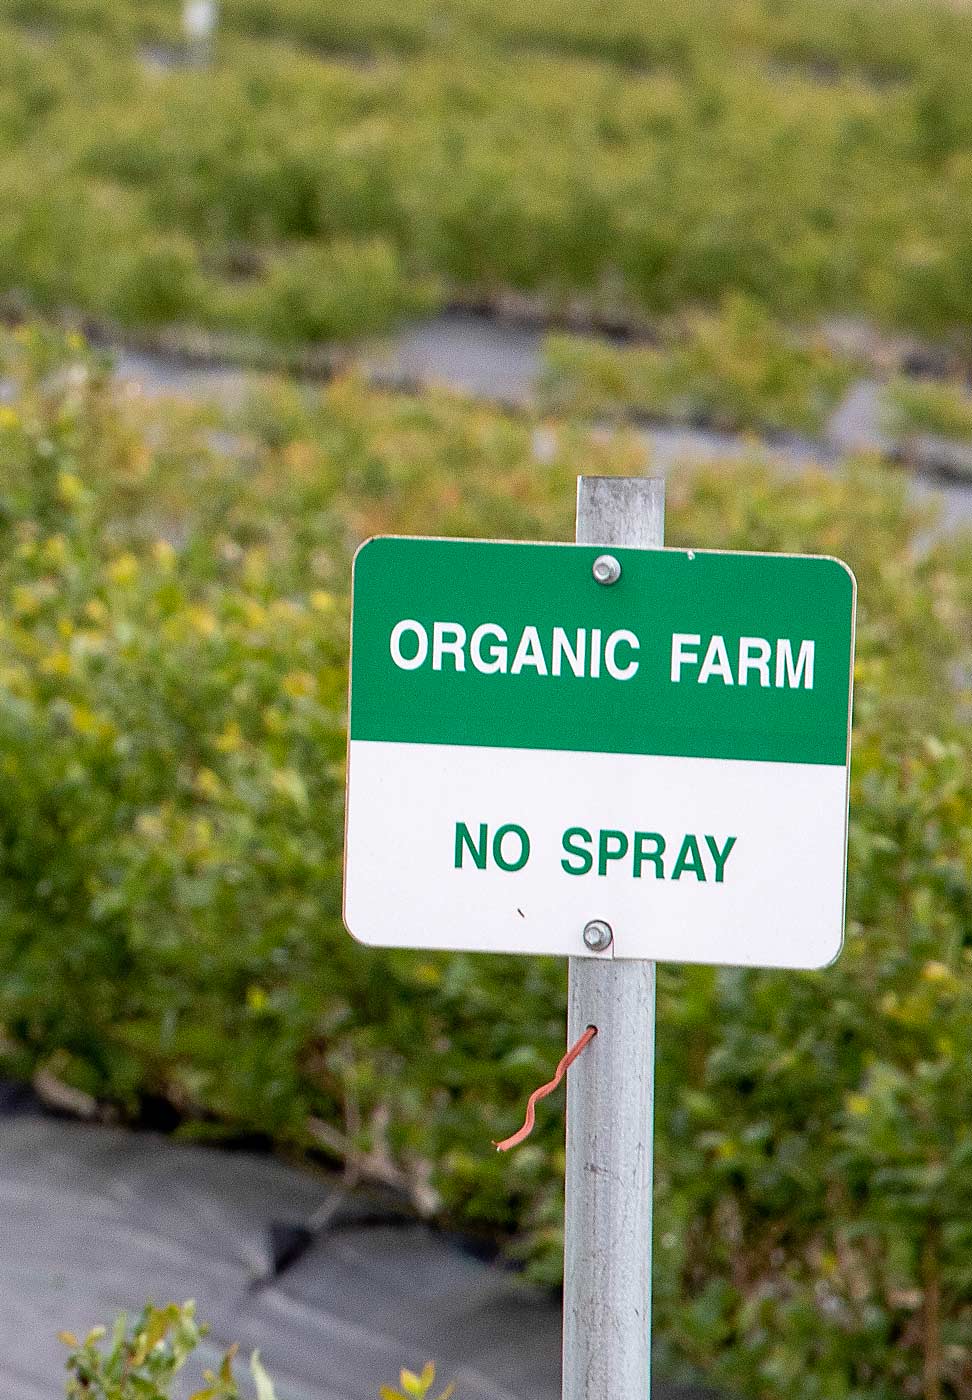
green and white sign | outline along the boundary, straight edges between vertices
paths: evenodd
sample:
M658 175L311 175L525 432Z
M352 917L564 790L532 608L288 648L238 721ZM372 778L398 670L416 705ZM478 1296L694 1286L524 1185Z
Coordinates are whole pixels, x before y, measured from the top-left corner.
M358 550L354 575L344 922L355 937L369 944L789 967L820 967L837 957L843 935L855 583L847 566L832 558L381 537ZM581 934L592 919L609 923L614 939L606 953L590 953ZM618 580L604 585L594 577L594 561L606 552L622 566Z

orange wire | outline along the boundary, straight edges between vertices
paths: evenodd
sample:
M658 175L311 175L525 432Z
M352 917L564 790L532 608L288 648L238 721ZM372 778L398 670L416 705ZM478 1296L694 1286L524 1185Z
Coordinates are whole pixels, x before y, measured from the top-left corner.
M498 1151L507 1151L518 1145L530 1135L535 1123L535 1107L537 1102L551 1093L560 1083L568 1068L597 1034L597 1027L589 1025L576 1043L567 1051L558 1064L554 1077L531 1094L528 1101L524 1123L516 1133L509 1137L493 1144Z

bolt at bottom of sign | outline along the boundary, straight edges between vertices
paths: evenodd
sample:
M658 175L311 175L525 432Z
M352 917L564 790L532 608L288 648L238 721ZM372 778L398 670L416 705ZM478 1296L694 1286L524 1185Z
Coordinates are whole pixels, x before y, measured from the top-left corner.
M613 931L610 925L602 920L592 920L587 923L583 931L583 939L586 946L589 950L597 952L602 951L609 947L613 940Z

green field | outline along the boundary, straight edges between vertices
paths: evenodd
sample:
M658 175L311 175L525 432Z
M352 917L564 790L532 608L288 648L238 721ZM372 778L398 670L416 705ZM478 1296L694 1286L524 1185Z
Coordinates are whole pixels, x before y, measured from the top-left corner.
M492 300L511 290L538 296L551 315L581 305L594 317L632 320L745 292L779 318L807 322L836 311L964 343L972 309L972 122L967 96L972 64L972 13L942 4L865 0L804 6L782 0L636 4L520 7L503 0L473 4L319 4L314 0L238 0L226 4L214 64L207 70L182 66L178 3L7 1L0 28L0 287L43 311L71 308L134 326L183 323L292 343L353 338L454 297Z

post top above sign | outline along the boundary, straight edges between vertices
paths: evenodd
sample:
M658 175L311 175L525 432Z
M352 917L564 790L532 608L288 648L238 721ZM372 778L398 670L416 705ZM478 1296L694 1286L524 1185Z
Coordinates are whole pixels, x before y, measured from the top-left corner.
M350 710L346 923L366 943L582 954L576 926L591 918L608 922L614 932L609 956L814 967L836 956L842 936L855 580L836 558L695 550L385 537L367 540L355 556Z

